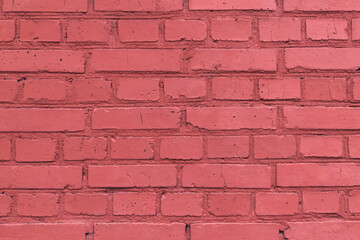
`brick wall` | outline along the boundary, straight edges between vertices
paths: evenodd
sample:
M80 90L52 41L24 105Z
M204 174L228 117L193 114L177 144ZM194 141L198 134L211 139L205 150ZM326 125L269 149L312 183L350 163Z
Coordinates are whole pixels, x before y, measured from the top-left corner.
M13 240L220 240L251 240L360 239L360 107L360 0L71 0L0 0L0 239Z

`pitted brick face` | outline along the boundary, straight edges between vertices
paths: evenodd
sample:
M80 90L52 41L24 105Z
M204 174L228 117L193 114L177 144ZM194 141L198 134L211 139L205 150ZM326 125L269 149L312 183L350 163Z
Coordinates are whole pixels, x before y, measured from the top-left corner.
M0 0L0 240L281 240L337 240L360 239L360 59L360 0L71 0Z

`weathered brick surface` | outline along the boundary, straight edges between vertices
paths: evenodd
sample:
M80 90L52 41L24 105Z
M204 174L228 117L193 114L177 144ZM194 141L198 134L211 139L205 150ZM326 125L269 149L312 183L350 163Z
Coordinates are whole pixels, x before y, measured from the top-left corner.
M360 76L360 0L32 0L0 0L0 240L7 240L236 240L289 240L324 239L345 240L360 239Z

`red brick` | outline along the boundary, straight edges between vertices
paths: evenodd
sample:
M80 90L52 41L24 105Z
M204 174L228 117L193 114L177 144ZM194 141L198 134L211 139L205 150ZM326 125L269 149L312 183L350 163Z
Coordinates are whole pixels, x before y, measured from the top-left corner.
M15 36L15 24L14 20L1 20L0 23L0 41L5 41L9 42L14 40Z
M246 129L272 129L276 128L276 108L252 107L204 107L202 108L190 107L186 109L187 113L187 123L193 125L193 126L210 130L219 130L221 129L225 130Z
M299 203L299 199L297 193L277 193L261 192L256 194L256 201L255 211L257 215L293 215L298 213Z
M203 156L203 139L200 137L170 137L168 138L163 138L160 143L160 158L165 159L201 159Z
M113 166L109 165L105 166L98 166L94 165L89 167L89 172L88 183L90 187L170 187L176 185L176 179L177 171L174 165L129 165Z
M154 101L159 100L160 94L159 79L151 78L122 78L117 80L117 98L121 100L131 100L150 101Z
M165 240L169 239L174 240L185 240L185 224L179 223L169 223L171 224L163 223L95 223L94 226L95 240L108 240L110 239L125 240L148 239Z
M352 135L354 136L349 136L349 152L350 158L360 158L360 136L358 135Z
M252 23L251 19L237 19L223 18L221 19L212 19L211 22L211 35L212 39L216 40L231 41L247 41L251 38L252 30Z
M60 72L79 73L83 73L85 68L84 66L85 60L81 51L61 50L2 50L0 53L0 72Z
M168 216L201 216L203 212L202 203L203 205L203 195L200 193L167 193L161 196L161 211L163 215Z
M251 208L251 194L245 193L213 193L208 196L208 208L210 213L216 216L239 216L237 215L245 216L249 215Z
M85 126L85 110L79 109L63 109L27 108L8 108L6 109L0 109L0 131L29 132L40 132L63 131L76 131L83 130Z
M240 71L238 72L248 71L252 72L257 71L277 71L277 50L271 49L203 49L195 49L194 54L189 63L191 70L204 70L220 72L233 71Z
M0 161L6 161L11 159L11 141L7 139L0 139Z
M350 212L353 213L360 213L360 191L356 190L352 191L351 191L348 196L348 207Z
M56 153L56 141L48 138L42 138L38 139L16 139L16 156L15 160L18 162L50 162L55 161Z
M309 0L304 0L300 1L296 0L284 0L284 7L285 11L296 11L294 10L303 11L360 11L360 9L359 0L350 0L346 1L346 4L343 2L327 0L319 0L315 1Z
M360 129L360 123L358 120L360 117L360 113L359 109L354 108L340 107L284 107L284 115L286 120L285 125L286 128L314 129Z
M154 42L159 40L159 24L158 20L119 20L118 23L119 40L122 42Z
M153 146L153 141L151 138L139 137L124 137L120 138L112 139L111 144L111 158L114 159L153 159L154 155Z
M179 41L184 40L201 41L206 39L207 35L207 29L206 25L203 21L197 20L168 20L166 21L165 22L165 40L168 41Z
M17 93L18 85L17 81L7 80L1 80L0 83L0 102L9 102L14 101L15 98Z
M20 41L29 41L50 42L60 42L60 21L58 20L21 20L20 25Z
M289 69L295 69L300 72L306 70L350 70L354 71L358 69L360 64L360 49L356 48L330 48L325 47L321 48L289 48L285 49L285 57L286 67Z
M0 194L0 216L5 216L9 214L11 210L11 197L6 195L7 194Z
M81 188L82 184L82 167L74 166L0 166L0 188L21 189L62 189L66 188L71 189L77 189Z
M254 141L254 150L255 158L261 159L272 158L291 158L295 157L296 152L296 148L295 139L293 136L278 136L272 135L274 136L255 136Z
M360 186L360 166L354 163L303 163L299 164L277 164L277 185L281 187L319 186L323 187L332 186Z
M261 99L271 100L282 99L300 99L301 97L301 91L300 78L282 78L280 79L260 79L259 82L259 94Z
M340 200L341 194L342 193L333 191L331 192L324 192L308 191L304 191L303 194L303 209L305 213L337 213L339 212L340 204Z
M66 40L69 42L94 42L105 43L108 41L109 35L106 28L106 21L98 20L71 20L67 22L67 31Z
M209 137L207 141L207 157L210 158L245 158L249 156L249 138L244 136L222 136L220 137Z
M125 193L126 192L114 193L113 198L113 215L134 215L141 216L156 215L156 193L141 193L129 192Z
M104 101L108 101L111 97L111 82L106 80L102 78L98 79L88 79L74 80L71 84L71 95L70 99L73 101L78 102L87 102Z
M164 79L164 87L165 97L168 97L172 99L187 98L202 98L206 96L206 80L204 79L191 78L187 79L181 78L167 78L169 79Z
M0 239L13 240L24 239L49 240L47 239L56 240L76 240L83 239L85 235L85 224L79 223L25 223L21 224L0 224Z
M251 79L245 78L213 78L212 81L211 91L211 95L213 99L226 100L250 100L254 98L254 83Z
M355 40L360 40L360 18L356 18L352 20L352 39Z
M303 91L303 98L306 100L333 101L341 101L346 100L346 78L305 78L303 81L304 88Z
M306 22L306 30L307 38L313 40L345 40L348 38L347 29L347 20L343 19L335 18L319 18L315 19L307 19Z
M179 109L174 107L153 108L147 107L149 108L143 107L145 108L99 108L94 110L92 118L92 128L95 129L174 129L179 128Z
M314 222L289 222L288 225L289 226L285 231L285 237L290 240L307 239L343 239L344 237L348 239L360 239L360 221L340 221L332 220L334 221Z
M61 1L40 0L3 0L3 11L8 12L87 12L87 8L88 2L87 0L67 1L65 2Z
M354 78L353 81L353 99L357 101L359 101L360 99L360 78Z
M190 10L276 10L276 4L275 0L247 0L239 2L240 1L234 0L190 0L190 7L189 5Z
M92 64L95 71L146 71L169 72L178 72L180 69L180 64L181 50L155 49L99 49L97 50L93 50L92 59ZM1 51L0 53L0 65L1 63Z
M265 18L259 20L259 33L260 41L267 42L290 41L301 41L301 18Z
M89 194L84 194L78 193L80 194L65 194L64 199L64 210L69 213L73 214L90 215L104 215L106 214L107 206L107 195L105 194L95 194L97 193Z
M245 165L225 164L221 165L217 164L194 164L190 165L185 165L183 169L182 178L182 187L192 187L229 188L267 188L271 187L271 167L264 165Z
M35 193L33 194L18 194L16 199L17 201L17 214L21 216L32 216L39 217L56 216L59 211L59 198L56 194L42 193Z
M250 240L279 240L279 228L278 224L272 223L195 223L191 225L191 240L216 240L221 239L232 240L238 240L240 235L242 239Z
M107 147L107 142L106 138L102 137L69 137L64 140L64 160L95 160L105 159L106 155Z
M32 100L37 101L41 100L60 101L65 100L67 95L67 90L68 86L66 82L59 80L52 79L46 80L37 80L33 79L35 80L26 80L24 84L24 99L27 100Z
M123 1L113 0L95 0L94 7L96 11L124 11L137 12L141 11L146 12L156 12L177 11L183 9L183 0L172 0L174 1L162 0L155 1L153 0L142 0L137 2L130 0Z
M300 138L300 152L303 156L310 157L342 157L342 148L343 150L342 141L342 137L338 136L305 136Z

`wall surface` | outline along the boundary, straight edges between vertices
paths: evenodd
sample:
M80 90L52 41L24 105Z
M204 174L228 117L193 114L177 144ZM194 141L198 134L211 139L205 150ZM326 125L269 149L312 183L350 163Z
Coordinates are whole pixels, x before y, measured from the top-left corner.
M0 0L0 240L286 240L341 240L360 239L360 0L87 0Z

